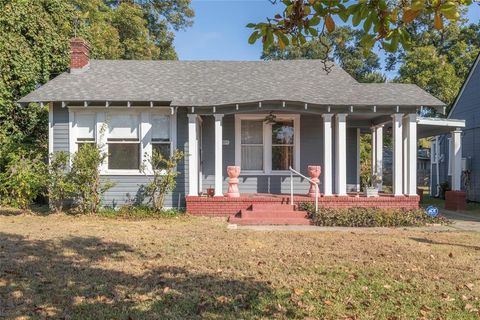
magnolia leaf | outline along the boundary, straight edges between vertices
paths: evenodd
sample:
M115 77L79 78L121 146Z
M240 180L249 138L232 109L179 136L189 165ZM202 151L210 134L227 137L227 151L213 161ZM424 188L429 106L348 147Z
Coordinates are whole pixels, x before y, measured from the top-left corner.
M407 9L406 11L405 9L403 16L403 20L405 23L409 23L411 22L419 15L420 11L418 10Z
M443 28L443 21L440 14L436 13L435 14L434 21L434 25L435 29L440 30L444 29Z
M373 14L372 14L368 16L363 25L363 30L368 33L371 28L371 27L373 20Z
M412 2L411 9L415 11L419 11L423 10L425 5L424 1L420 0L417 0Z
M332 19L331 15L327 15L325 19L325 24L328 32L332 33L335 29L335 24L333 18Z
M361 15L360 11L356 11L358 12L355 12L352 18L352 24L354 27L358 26L361 21Z
M320 22L320 18L318 16L314 16L314 18L313 16L311 20L310 18L308 25L311 26L315 26L319 24Z
M254 44L259 37L259 35L258 31L254 31L250 36L248 40L249 45L250 44Z

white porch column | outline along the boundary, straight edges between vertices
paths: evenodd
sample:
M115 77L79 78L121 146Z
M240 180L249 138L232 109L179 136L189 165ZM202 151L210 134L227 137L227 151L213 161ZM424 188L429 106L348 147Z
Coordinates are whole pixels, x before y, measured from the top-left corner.
M189 144L188 149L188 168L189 190L189 196L198 196L198 149L197 140L198 142L197 133L197 114L188 114L188 140Z
M407 148L403 151L407 153L407 181L404 182L407 186L407 190L406 194L411 195L417 195L417 114L409 114L405 117L407 121L407 128L404 129L407 135Z
M393 195L402 195L403 189L403 153L402 155L403 147L403 143L402 122L403 114L392 114L392 130L393 140L392 173L392 178Z
M214 114L215 120L215 196L223 196L222 186L223 182L223 131L222 124L223 114Z
M376 162L377 164L376 157L377 154L376 149L377 144L376 139L376 128L377 127L373 126L371 128L371 145L372 149L371 154L371 171L372 175L376 173Z
M347 195L346 180L346 118L347 114L336 114L335 119L335 160L336 164L335 169L335 176L336 182L335 187L336 195L342 196Z
M462 131L457 128L456 130L451 132L452 145L450 159L451 163L451 167L452 191L461 191L461 171L462 173L461 164L462 155L461 142L461 135Z
M402 122L402 130L403 152L402 156L403 156L402 166L403 170L403 194L405 195L409 194L408 181L408 166L409 162L408 153L408 125L409 125L407 116L404 116Z
M322 172L323 176L323 180L324 196L332 196L332 135L332 120L333 114L323 114L323 125L324 129L323 136L323 147L324 145L323 154L323 168Z
M377 178L379 181L377 185L379 191L383 191L383 125L382 125L375 127L375 144L376 142L375 151L375 174Z

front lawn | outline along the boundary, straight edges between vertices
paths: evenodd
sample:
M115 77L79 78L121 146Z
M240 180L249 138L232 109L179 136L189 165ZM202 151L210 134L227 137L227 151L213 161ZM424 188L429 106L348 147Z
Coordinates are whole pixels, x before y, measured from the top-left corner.
M480 233L444 232L397 229L377 229L336 232L259 232L243 230L228 230L223 219L194 218L187 216L166 219L129 221L107 218L57 215L43 216L0 216L0 316L9 319L45 318L76 319L250 319L254 318L309 319L475 319L479 317L480 301Z

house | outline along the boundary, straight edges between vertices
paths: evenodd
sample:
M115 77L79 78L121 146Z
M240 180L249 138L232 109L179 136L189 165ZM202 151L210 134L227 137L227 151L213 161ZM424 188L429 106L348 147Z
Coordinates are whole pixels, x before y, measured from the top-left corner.
M41 102L49 105L49 152L64 150L74 154L82 143L98 143L109 156L101 168L101 173L117 184L105 194L104 204L117 207L134 197L148 178L138 170L145 156L156 150L167 156L177 148L189 155L178 166L177 188L167 197L166 205L172 207L186 207L190 213L219 215L232 214L255 205L280 204L313 201L307 194L310 188L308 165L321 166L319 206L348 207L357 206L417 208L419 201L417 194L417 138L451 131L464 126L462 121L450 119L439 121L417 117L417 111L426 106L444 110L444 103L412 84L360 84L335 64L328 74L321 63L315 60L271 61L114 61L89 60L89 47L81 38L71 40L71 68L21 99L19 103ZM393 131L393 193L374 198L357 196L360 186L359 136L366 130L373 130L374 170L382 177L383 128ZM227 166L238 165L241 171L238 184L240 197L224 197L229 182ZM455 175L460 165L455 158L452 164ZM214 197L205 197L208 187L214 190ZM455 148L460 148L460 139L454 138Z
M465 119L465 127L461 135L462 150L461 185L461 189L466 192L467 199L471 201L480 201L480 89L480 56L477 56L476 60L453 105L448 115L448 119ZM450 134L446 134L435 137L432 147L432 179L431 184L432 196L438 196L441 194L440 185L448 185L450 188L453 184L452 180L455 173L450 161L451 155L454 149L453 145L455 137Z
M417 186L429 186L430 176L430 149L428 148L418 147L417 166ZM391 146L385 146L383 153L383 183L387 185L391 185L392 181L392 154L393 152Z
M419 147L418 151L417 164L417 184L420 186L429 186L430 176L431 174L430 169L430 162L431 158L430 149L431 148Z

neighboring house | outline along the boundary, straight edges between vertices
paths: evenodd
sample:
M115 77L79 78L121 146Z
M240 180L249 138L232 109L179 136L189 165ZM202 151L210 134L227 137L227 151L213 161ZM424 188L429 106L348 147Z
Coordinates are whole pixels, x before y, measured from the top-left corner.
M430 148L418 148L417 167L417 186L429 186L430 176ZM384 167L383 172L383 180L385 185L391 185L392 181L392 149L389 147L385 147L383 154L383 163Z
M431 167L430 160L430 148L419 148L418 150L417 167L417 184L420 186L429 186L430 184L430 165Z
M447 119L463 119L466 121L461 138L462 142L462 170L461 189L466 191L467 200L474 201L480 201L480 69L480 54L476 60L454 103ZM452 168L449 160L451 152L453 152L452 141L451 135L440 135L434 142L432 149L432 181L431 183L432 195L439 195L438 185L447 182L452 187Z
M104 204L117 207L134 197L148 178L138 170L145 157L157 150L168 157L176 148L185 151L187 157L178 166L177 188L167 197L166 204L171 207L186 207L192 213L227 214L252 205L256 201L284 203L290 193L307 194L310 183L289 168L308 176L308 165L320 165L322 171L320 179L321 206L373 206L418 207L417 184L417 138L450 131L451 123L461 126L461 121L451 120L436 121L417 117L417 112L423 105L443 110L445 104L413 84L382 83L370 84L359 83L338 66L333 66L330 73L326 73L322 63L316 60L270 61L129 61L89 60L89 47L82 39L72 39L70 71L60 75L21 99L19 103L39 102L49 105L49 153L63 150L74 154L82 143L98 143L109 155L100 172L117 184L105 194ZM362 131L374 129L373 154L376 172L382 172L383 145L374 141L382 141L383 127L393 131L393 194L366 200L348 192L359 190L359 137ZM228 185L227 166L241 166L239 181L240 198L224 198ZM207 188L214 188L215 198L204 197ZM306 200L295 197L296 202Z

